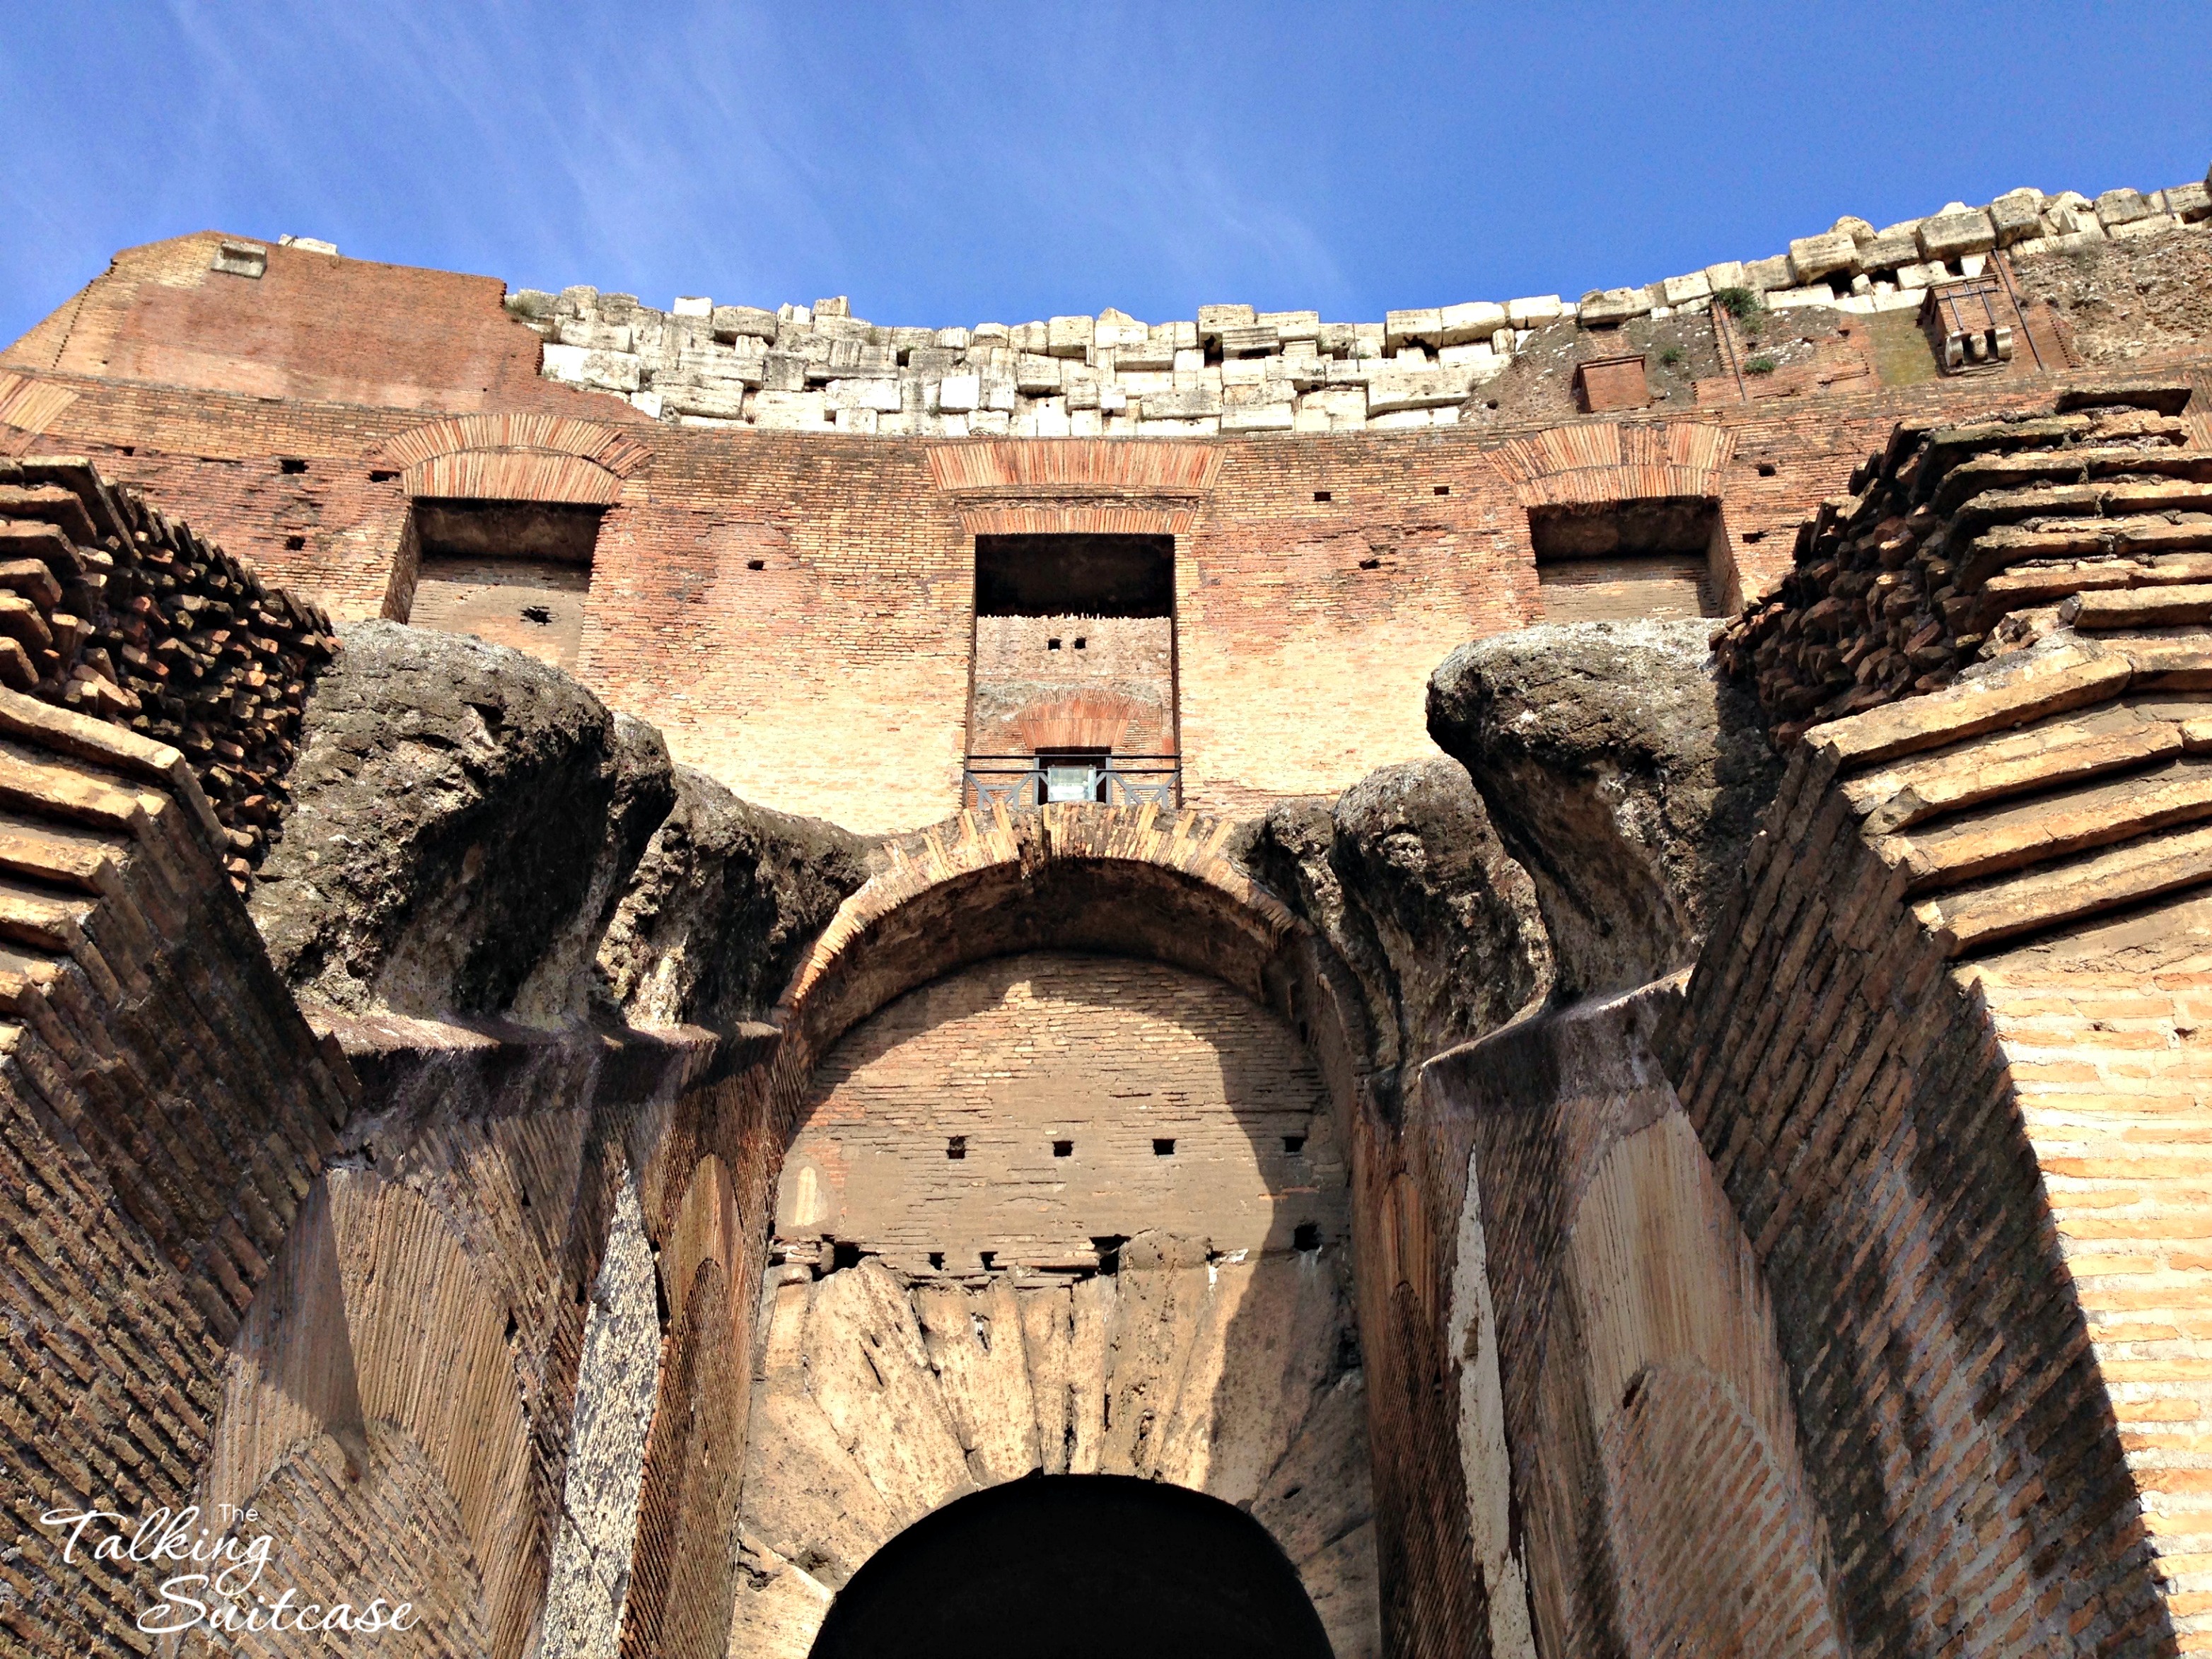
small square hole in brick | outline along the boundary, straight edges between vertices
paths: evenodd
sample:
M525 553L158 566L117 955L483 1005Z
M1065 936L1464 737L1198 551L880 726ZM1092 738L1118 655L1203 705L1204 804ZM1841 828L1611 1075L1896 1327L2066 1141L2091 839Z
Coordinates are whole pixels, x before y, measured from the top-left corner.
M946 1157L951 1160L963 1160L967 1154L967 1139L964 1135L949 1136L946 1146Z
M747 561L747 568L751 571L761 571L765 569L765 560L755 559Z
M930 1267L936 1270L941 1270L945 1263L945 1253L941 1251L928 1252L927 1260Z
M1311 1252L1318 1249L1321 1245L1321 1231L1317 1223L1308 1222L1298 1224L1294 1230L1293 1244L1295 1249L1300 1252Z
M1074 649L1079 651L1086 649L1087 646L1087 638L1084 636L1078 636L1073 639L1073 645Z
M856 1243L841 1240L833 1242L831 1267L832 1272L858 1267L861 1260L861 1249Z
M1764 477L1771 477L1777 475L1777 465L1771 462L1761 462L1757 465L1756 470L1758 476Z
M979 1258L982 1269L988 1273L994 1270L996 1252L990 1250L979 1251Z
M372 469L368 475L369 481L374 483L388 483L397 480L400 475L396 470Z
M1154 1138L1152 1144L1154 1155L1159 1157L1172 1157L1176 1152L1176 1140L1171 1138Z
M1302 1152L1306 1143L1306 1137L1303 1134L1287 1134L1283 1137L1283 1148L1285 1154L1295 1155Z
M302 459L286 458L280 460L280 471L283 475L296 476L304 474L307 470L307 462Z
M1120 1248L1128 1241L1126 1235L1092 1236L1091 1240L1097 1255L1098 1273L1103 1275L1110 1276L1118 1273Z
M1358 568L1363 570L1374 570L1380 568L1381 562L1379 558L1369 558L1358 561Z
M1062 640L1058 637L1048 637L1047 643L1048 650L1057 651L1062 648Z
M1332 492L1328 490L1316 490L1313 495L1314 501L1318 503L1328 502L1332 501L1333 497Z
M306 544L304 535L289 535L284 538L284 548L289 551L303 550Z
M1434 487L1433 495L1439 496L1448 496L1450 493L1450 485L1438 485Z
M1052 1154L1056 1158L1072 1158L1073 1149L1073 1143L1072 1139L1056 1139L1052 1144Z

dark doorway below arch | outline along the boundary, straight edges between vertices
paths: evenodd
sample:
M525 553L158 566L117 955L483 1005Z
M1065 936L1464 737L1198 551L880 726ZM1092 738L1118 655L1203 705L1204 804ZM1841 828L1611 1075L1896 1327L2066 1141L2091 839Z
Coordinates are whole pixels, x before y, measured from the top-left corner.
M1330 1659L1331 1650L1318 1616L1284 1553L1252 1517L1218 1499L1175 1486L1117 1475L1033 1476L966 1497L916 1522L872 1556L837 1595L811 1652L812 1659L1127 1659L1127 1656L1207 1656L1209 1659Z

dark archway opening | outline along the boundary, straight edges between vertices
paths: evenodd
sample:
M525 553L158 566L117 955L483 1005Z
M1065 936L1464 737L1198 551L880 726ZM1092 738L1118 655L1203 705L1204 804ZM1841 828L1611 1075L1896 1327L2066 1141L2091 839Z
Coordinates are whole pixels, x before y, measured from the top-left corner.
M837 1595L811 1652L813 1659L1126 1659L1126 1656L1206 1656L1208 1659L1331 1659L1332 1651L1316 1613L1281 1548L1250 1516L1218 1499L1179 1487L1116 1475L1035 1476L965 1497L916 1522L876 1553Z

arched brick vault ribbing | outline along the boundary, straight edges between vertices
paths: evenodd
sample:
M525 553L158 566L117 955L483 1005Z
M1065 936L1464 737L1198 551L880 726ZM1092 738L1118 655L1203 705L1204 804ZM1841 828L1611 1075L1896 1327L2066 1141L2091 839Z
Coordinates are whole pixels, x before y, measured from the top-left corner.
M621 498L625 482L649 461L652 452L636 435L613 427L567 416L513 413L459 416L428 422L392 439L371 459L401 470L407 495L412 498L471 499L611 506Z
M1366 1139L1352 1128L1365 1114L1365 1026L1347 975L1312 930L1224 854L1228 823L1152 807L1054 806L969 812L885 848L877 875L847 900L789 983L752 1064L718 1085L695 1128L679 1128L671 1145L695 1150L664 1163L657 1208L664 1237L684 1237L678 1252L696 1304L704 1263L720 1261L714 1297L728 1298L728 1323L709 1345L733 1401L748 1388L775 1191L817 1065L846 1032L907 992L982 960L1037 951L1094 952L1149 959L1220 980L1295 1027L1320 1070L1357 1191ZM736 1591L735 1565L716 1583L678 1583L673 1565L699 1550L726 1552L728 1506L701 1488L697 1500L675 1498L676 1469L719 1457L720 1448L656 1427L647 1510L641 1517L639 1574L625 1617L624 1650L706 1654ZM663 1389L661 1412L706 1420L696 1400L705 1374L674 1358L669 1372L692 1396L679 1404ZM704 1311L676 1312L680 1325L700 1328ZM655 1483L676 1513L653 1515ZM714 1187L711 1202L692 1191L702 1180ZM715 1413L726 1437L732 1415Z

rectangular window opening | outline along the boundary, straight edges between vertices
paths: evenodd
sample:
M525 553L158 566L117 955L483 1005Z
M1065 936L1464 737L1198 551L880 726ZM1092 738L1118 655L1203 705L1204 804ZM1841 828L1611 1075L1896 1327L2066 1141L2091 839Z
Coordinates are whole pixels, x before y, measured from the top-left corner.
M595 545L604 508L569 504L422 499L413 502L410 524L419 549L419 566L406 620L416 625L463 634L517 649L563 669L574 669L578 654Z
M1649 498L1615 502L1531 507L1529 520L1544 621L1550 623L1692 619L1723 614L1718 599L1727 586L1729 556L1718 501L1708 498Z
M975 600L979 617L1167 617L1172 614L1174 591L1174 538L1167 535L1076 533L1064 534L981 535L976 538Z
M1074 1144L1072 1139L1056 1139L1052 1144L1052 1154L1056 1158L1066 1158L1073 1156Z
M1158 1157L1172 1157L1176 1152L1176 1140L1171 1138L1154 1138L1152 1143L1154 1155Z

